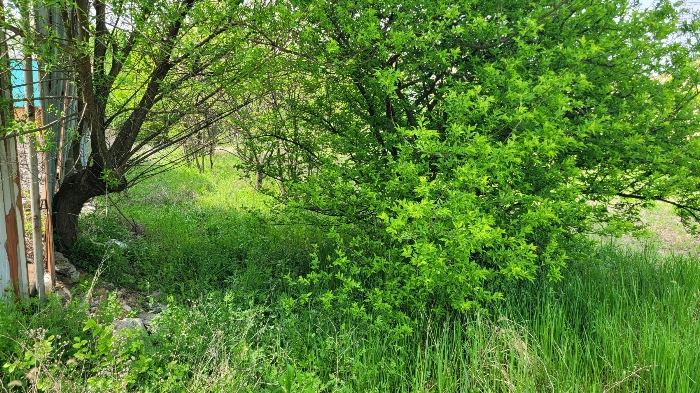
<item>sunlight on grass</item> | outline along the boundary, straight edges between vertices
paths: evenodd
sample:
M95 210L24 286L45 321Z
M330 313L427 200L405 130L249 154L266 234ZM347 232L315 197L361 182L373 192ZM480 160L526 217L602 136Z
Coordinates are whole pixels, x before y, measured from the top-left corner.
M620 247L643 253L650 249L663 255L689 255L700 256L700 237L690 234L682 224L670 205L660 202L655 202L652 207L641 209L639 222L647 228L642 232L635 235L624 235L619 238L610 238L604 239L599 237L595 238L602 242L611 241Z

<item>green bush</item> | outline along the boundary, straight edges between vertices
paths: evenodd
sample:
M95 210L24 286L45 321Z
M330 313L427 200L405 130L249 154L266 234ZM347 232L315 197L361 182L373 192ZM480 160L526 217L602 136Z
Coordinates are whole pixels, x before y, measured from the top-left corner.
M311 274L301 278L321 303L355 314L366 313L368 318L403 318L418 309L473 311L503 295L490 289L494 280L533 280L540 275L561 280L571 250L590 232L620 233L632 230L640 209L655 200L673 204L689 226L700 214L700 158L696 90L700 79L697 42L689 38L693 21L681 25L681 10L664 0L646 13L633 8L628 1L539 3L526 5L519 1L490 2L430 3L419 1L357 2L302 2L296 7L275 9L277 20L305 20L308 27L297 37L295 53L305 53L278 65L299 78L280 82L304 93L277 106L278 115L289 121L277 128L289 156L300 162L291 169L284 160L268 171L284 178L286 193L280 197L299 218L334 217L338 233L336 254L318 256Z

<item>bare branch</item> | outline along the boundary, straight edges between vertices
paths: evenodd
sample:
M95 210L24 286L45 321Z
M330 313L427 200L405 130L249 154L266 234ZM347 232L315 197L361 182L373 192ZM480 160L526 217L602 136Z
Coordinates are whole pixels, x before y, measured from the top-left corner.
M625 193L617 193L616 195L623 198L626 198L646 201L653 200L666 203L676 207L686 212L691 216L697 221L700 222L700 208L693 206L687 205L673 201L661 196L656 196L648 197L640 195L629 194Z

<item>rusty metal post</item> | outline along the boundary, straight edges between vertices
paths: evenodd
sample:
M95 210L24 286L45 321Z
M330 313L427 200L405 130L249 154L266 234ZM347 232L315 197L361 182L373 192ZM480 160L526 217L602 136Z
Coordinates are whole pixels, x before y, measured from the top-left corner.
M0 29L0 124L2 140L0 142L0 208L4 216L0 223L0 299L5 291L13 291L15 299L27 297L29 293L26 254L24 239L23 223L17 145L15 137L5 135L14 133L13 124L13 110L11 89L9 53L4 29ZM4 2L0 0L0 20L4 15Z
M44 248L46 260L46 268L51 278L51 287L56 288L56 281L54 247L52 215L52 202L53 192L51 191L49 179L48 161L47 154L43 154L43 165L45 177L44 182L44 194L45 198L42 202L41 208L46 211L45 216L44 242L45 248ZM46 144L44 137L42 131L42 141Z
M16 299L28 296L28 279L21 207L22 207L19 182L19 168L17 160L17 150L15 138L9 138L0 142L0 205L4 218L0 223L0 229L4 229L0 235L0 252L0 287L1 291L12 290Z

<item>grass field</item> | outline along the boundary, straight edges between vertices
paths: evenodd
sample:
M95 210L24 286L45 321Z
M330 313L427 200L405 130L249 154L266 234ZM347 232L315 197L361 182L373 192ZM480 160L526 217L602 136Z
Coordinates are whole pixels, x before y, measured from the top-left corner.
M644 214L652 230L649 244L633 238L584 242L570 262L563 282L501 283L506 297L487 311L468 315L436 316L429 310L414 310L412 334L393 336L366 326L364 322L315 304L288 281L308 271L312 252L324 253L325 230L289 222L275 213L269 198L253 190L237 173L233 157L218 156L214 170L200 175L195 169L181 168L142 184L124 194L96 200L96 211L81 218L82 236L71 259L83 270L94 274L103 261L100 279L145 293L157 292L168 308L153 321L154 333L125 340L111 336L111 321L126 314L112 296L103 302L98 313L89 316L88 305L81 301L91 282L91 277L74 288L74 300L64 308L56 297L40 308L33 302L5 306L0 313L0 392L40 391L151 392L678 392L700 392L700 268L695 241L675 225L663 206ZM136 237L124 226L118 210L145 227L145 236ZM129 244L124 252L107 246L109 239L118 239ZM681 247L665 238L670 235L687 246Z

